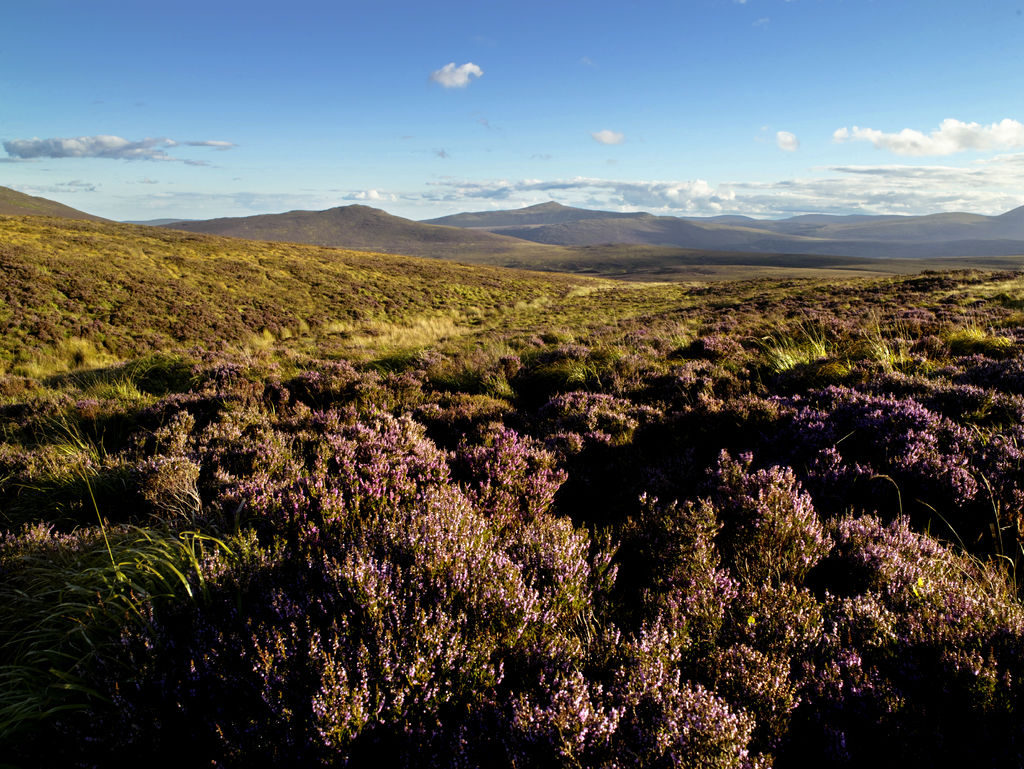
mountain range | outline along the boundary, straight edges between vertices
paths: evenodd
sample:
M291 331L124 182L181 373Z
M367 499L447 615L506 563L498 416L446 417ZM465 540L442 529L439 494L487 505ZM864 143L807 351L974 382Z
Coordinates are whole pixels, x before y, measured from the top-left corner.
M553 201L518 209L462 213L424 221L405 219L365 205L341 206L322 211L291 211L286 213L203 220L155 220L146 223L186 231L257 240L287 242L450 259L467 262L561 270L591 271L586 262L600 258L594 269L603 274L630 273L630 264L640 259L646 264L738 255L792 257L803 256L909 260L955 257L980 258L1024 254L1024 206L996 216L961 213L944 213L921 216L812 214L772 220L733 215L702 218L662 216L641 212L615 212L569 207ZM102 219L55 202L0 187L0 215L41 215L75 219Z
M285 213L236 218L224 218L173 222L162 226L185 231L257 240L286 242L420 256L458 259L470 256L481 257L522 251L541 252L550 249L525 240L483 230L425 224L389 214L381 210L361 205L351 205L320 211L292 211Z
M176 229L260 240L281 241L497 263L511 256L533 259L566 257L566 249L613 245L625 247L648 246L716 252L914 259L944 257L980 257L1024 254L1024 206L995 217L955 212L922 216L804 215L778 220L762 220L744 216L680 217L581 209L550 202L519 209L463 213L417 222L362 205L246 217L176 222L164 225Z
M507 235L540 243L568 246L590 246L608 244L651 245L714 250L900 258L1024 254L1024 205L997 217L955 212L922 216L804 215L778 220L761 220L743 216L721 216L708 218L657 216L647 213L617 213L575 208L551 202L512 211L474 212L427 220L428 224L457 226Z

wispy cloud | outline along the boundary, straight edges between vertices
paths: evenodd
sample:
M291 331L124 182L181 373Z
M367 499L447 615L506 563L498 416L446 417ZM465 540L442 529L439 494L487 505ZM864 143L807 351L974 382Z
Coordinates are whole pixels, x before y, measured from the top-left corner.
M480 78L484 73L482 69L476 64L469 62L457 66L454 62L450 62L440 69L434 71L430 74L430 79L445 88L464 88L469 84L472 77Z
M625 137L623 133L606 129L600 131L591 133L592 138L599 143L607 145L616 145L621 144L625 141Z
M164 137L133 141L112 135L98 135L67 138L49 138L15 139L3 142L3 147L10 157L16 159L32 159L95 158L163 161L180 159L170 156L166 150L181 145L207 147L224 150L234 147L234 143L223 141L194 141L180 142ZM186 160L180 161L190 164L206 164L205 161Z
M787 131L778 131L776 134L776 142L778 147L783 150L789 152L793 152L799 149L800 144L798 139L794 133Z
M243 216L258 213L273 213L291 210L320 210L338 205L339 195L324 193L294 194L284 193L234 192L219 193L154 189L141 197L135 194L122 196L121 200L140 211L139 219L172 216L194 217L201 211L204 219L213 214L219 216Z
M190 141L184 142L185 145L190 146L208 147L223 151L236 147L237 145L231 142L214 140L208 140L206 141Z
M20 192L31 195L48 195L87 192L95 192L99 189L99 185L81 180L72 180L64 182L60 182L48 185L26 185L12 184L11 187Z
M986 126L975 122L966 123L955 119L947 119L942 121L938 129L927 134L917 130L906 128L897 133L886 133L880 130L855 126L837 129L833 134L835 142L858 141L868 141L878 149L885 149L899 155L914 156L944 156L968 150L1003 150L1024 147L1024 124L1012 119L1006 119Z

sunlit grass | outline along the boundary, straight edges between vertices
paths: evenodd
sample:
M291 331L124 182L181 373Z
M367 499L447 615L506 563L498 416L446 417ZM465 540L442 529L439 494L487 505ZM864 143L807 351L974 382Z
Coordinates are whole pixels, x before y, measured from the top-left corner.
M947 333L945 337L953 355L962 355L981 354L996 357L1002 357L1012 352L1016 345L1012 338L998 334L976 322L969 322L961 328L955 329Z
M777 373L786 372L796 367L827 359L835 350L834 344L823 330L807 323L799 325L794 331L776 333L758 340L758 345L770 370Z

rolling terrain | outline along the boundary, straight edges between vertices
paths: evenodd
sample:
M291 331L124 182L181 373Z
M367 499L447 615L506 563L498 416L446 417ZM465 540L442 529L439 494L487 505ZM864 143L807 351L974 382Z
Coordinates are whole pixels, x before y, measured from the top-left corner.
M1015 766L1024 737L1018 704L1024 700L1024 280L1018 272L947 272L858 278L835 256L827 279L631 283L307 245L242 240L143 226L24 216L0 218L0 750L11 767L131 765L158 756L179 766L248 766L676 766L681 760L722 769L909 766Z
M749 266L753 277L775 268L789 269L797 256L800 269L836 270L836 257L846 257L839 269L858 269L872 275L932 268L906 260L965 259L959 266L977 266L977 259L1024 255L1024 207L996 217L962 214L941 214L919 217L810 215L775 221L732 216L703 219L587 210L548 203L516 210L459 214L418 223L358 204L319 212L302 211L249 217L170 223L170 228L260 240L303 243L443 258L474 264L488 264L642 279L655 275L668 280L732 278L738 267ZM947 261L938 267L958 266Z
M694 218L601 212L549 203L513 211L480 212L454 215L428 221L495 232L553 245L580 246L617 244L672 246L705 250L834 255L892 259L942 257L1000 256L1024 254L1024 206L997 216L950 213L921 216L845 216L807 215L779 220L762 220L737 216Z
M38 355L47 360L65 354L61 344L70 337L100 340L107 355L130 356L174 346L201 345L214 338L218 345L241 346L265 334L295 334L325 345L364 331L383 321L455 331L480 325L503 306L542 300L550 303L582 287L600 285L598 281L566 275L527 273L487 267L467 267L447 261L293 244L249 241L136 225L30 217L0 217L0 361L10 366L31 365ZM434 287L429 295L423 292L422 285Z
M481 260L515 252L542 254L548 252L557 253L558 249L545 247L526 241L488 232L425 224L391 215L381 210L361 205L351 205L320 211L301 211L236 218L175 222L166 226L174 229L255 240L298 243L419 256L474 260Z
M102 217L98 217L45 198L31 196L0 185L0 216L8 216L29 215L98 221L106 221Z
M1004 269L1024 263L1024 241L1005 239L1016 234L1020 210L1000 217L974 217L965 225L960 214L921 218L926 223L903 221L901 217L798 217L778 223L731 216L707 220L656 217L649 214L600 212L549 203L517 210L453 215L422 224L358 204L322 211L170 223L168 228L269 241L302 243L442 258L464 263L583 274L629 280L719 280L776 275L823 277L854 272L866 275L903 274L929 269L983 268ZM971 241L942 241L936 233L939 222L958 221L978 238ZM906 238L923 229L931 233L931 240L898 241L888 219L899 219ZM836 233L880 237L887 232L890 240L836 240ZM984 230L974 221L991 224Z
M422 224L364 206L346 206L319 212L302 211L252 217L206 220L156 220L132 224L272 242L305 244L446 259L460 263L567 273L634 281L714 281L775 276L837 278L853 274L875 276L947 269L1013 269L1024 264L1022 242L1017 240L1024 226L1024 208L996 217L946 213L927 217L801 216L775 222L735 216L691 219L577 209L552 202L516 210L459 214ZM51 201L0 188L0 200L10 213L54 216L99 221L104 220ZM943 236L975 236L975 241L943 240ZM877 240L836 240L871 236Z

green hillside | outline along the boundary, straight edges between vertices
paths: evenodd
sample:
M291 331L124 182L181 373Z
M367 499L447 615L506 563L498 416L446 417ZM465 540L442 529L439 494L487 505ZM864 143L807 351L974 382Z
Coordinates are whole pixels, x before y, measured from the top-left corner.
M483 231L421 223L391 215L381 210L361 205L351 205L320 211L292 211L284 213L195 221L180 221L165 225L174 229L255 240L297 243L422 256L477 261L513 253L535 255L558 254L562 249Z
M31 215L97 221L105 221L100 217L94 216L45 198L31 196L0 185L0 216L8 216Z
M585 278L506 271L484 267L468 267L443 261L279 243L263 243L122 224L81 222L32 217L1 217L0 222L0 362L25 365L31 356L56 357L69 338L85 340L110 356L125 357L171 346L237 347L290 336L309 344L338 345L381 324L408 327L410 334L453 334L493 322L516 304L543 306L600 284Z

